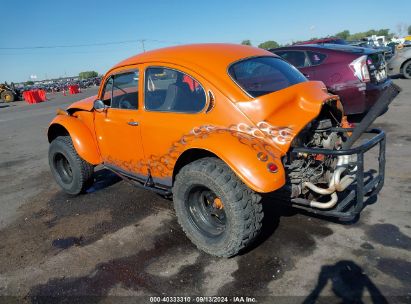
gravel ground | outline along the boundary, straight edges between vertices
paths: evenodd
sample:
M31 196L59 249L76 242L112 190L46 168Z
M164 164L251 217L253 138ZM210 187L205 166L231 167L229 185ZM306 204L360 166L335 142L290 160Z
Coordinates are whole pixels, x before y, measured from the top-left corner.
M48 169L46 129L57 108L66 106L77 99L96 94L97 88L88 89L75 96L50 95L50 101L35 105L28 105L23 102L0 104L0 291L0 302L69 303L75 302L108 303L121 301L130 302L149 302L149 296L190 296L193 303L197 296L229 296L228 301L235 301L234 296L255 297L258 302L313 303L318 296L320 303L349 302L360 299L370 303L411 303L411 207L410 203L411 185L411 118L411 80L395 79L404 90L391 105L390 110L375 122L374 126L382 128L387 132L387 150L386 183L377 200L365 209L357 222L343 224L303 214L293 209L283 207L268 199L264 201L265 217L263 234L257 245L246 253L230 259L215 258L198 251L183 234L177 223L171 202L151 192L138 189L122 181L103 169L96 173L94 186L86 194L75 197L66 196L54 182Z

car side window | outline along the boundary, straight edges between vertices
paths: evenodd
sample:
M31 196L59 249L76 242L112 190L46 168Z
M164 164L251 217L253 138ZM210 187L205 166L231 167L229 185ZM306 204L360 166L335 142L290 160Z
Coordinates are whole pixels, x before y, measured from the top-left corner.
M109 107L111 106L112 89L113 79L111 76L106 82L104 88L102 96L102 100L105 105Z
M172 69L160 67L152 67L146 69L145 76L145 90L144 94L145 98L145 109L152 111L172 112L185 113L196 113L201 111L204 107L206 103L206 95L204 90L200 83L188 75L179 71Z
M308 51L307 52L307 53L311 63L311 65L318 65L322 63L325 59L327 56L324 54L318 52Z
M138 109L138 87L139 75L138 71L126 72L128 73L117 74L113 76L113 86L112 93L111 108L122 109Z
M274 53L278 55L287 61L291 64L298 68L301 68L310 66L310 63L304 51L279 51Z

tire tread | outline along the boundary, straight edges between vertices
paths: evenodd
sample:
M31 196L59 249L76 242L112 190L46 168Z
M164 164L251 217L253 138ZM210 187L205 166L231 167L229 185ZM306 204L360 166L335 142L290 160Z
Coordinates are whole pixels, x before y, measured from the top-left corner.
M227 242L226 246L217 252L211 252L205 247L200 244L195 244L199 249L214 255L222 257L229 257L237 254L255 240L259 233L262 227L263 211L262 206L260 202L261 198L259 194L247 187L223 161L217 158L207 157L193 162L182 168L176 177L175 185L173 189L173 193L178 193L180 186L187 184L186 175L205 175L217 181L224 193L233 193L234 201L225 203L229 203L233 209L236 216L240 219L239 226L233 229L235 235L230 236L230 240ZM190 238L190 227L186 227L182 221L178 213L177 215L178 221L186 235Z
M80 169L79 179L78 183L79 187L75 194L84 193L89 186L91 186L93 179L92 179L94 171L94 166L82 159L78 154L73 144L72 140L70 136L59 136L51 143L55 142L60 142L66 147L66 152L70 154Z

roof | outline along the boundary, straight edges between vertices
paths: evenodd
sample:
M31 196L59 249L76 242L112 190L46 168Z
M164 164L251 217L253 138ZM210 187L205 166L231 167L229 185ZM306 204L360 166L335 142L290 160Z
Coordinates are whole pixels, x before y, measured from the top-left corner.
M122 61L113 67L113 69L118 67L142 63L153 62L162 62L180 65L191 70L204 78L218 88L225 87L226 95L233 99L244 99L246 95L229 77L227 70L230 64L234 62L248 57L259 56L275 56L270 52L259 48L235 44L211 43L209 44L197 44L185 45L163 48L142 53Z
M229 64L235 61L246 57L262 55L273 55L265 50L258 48L236 44L214 43L209 44L196 44L184 45L162 48L142 53L131 57L117 64L115 67L152 61L171 61L177 64L181 62L193 64L204 67L208 67L210 64L214 66L222 66L226 69Z
M349 45L334 44L329 44L327 43L323 44L313 44L295 45L279 48L269 50L274 52L279 50L294 49L318 49L316 50L321 49L335 51L339 51L358 54L366 54L375 53L377 50L366 48Z

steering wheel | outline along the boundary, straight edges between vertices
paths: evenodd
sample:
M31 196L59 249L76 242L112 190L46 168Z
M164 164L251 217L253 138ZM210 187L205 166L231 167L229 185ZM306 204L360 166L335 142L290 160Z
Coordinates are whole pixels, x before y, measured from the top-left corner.
M122 109L132 109L132 106L130 102L122 98L119 102L119 108Z

